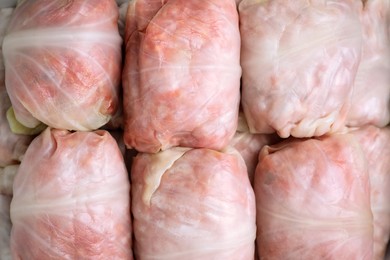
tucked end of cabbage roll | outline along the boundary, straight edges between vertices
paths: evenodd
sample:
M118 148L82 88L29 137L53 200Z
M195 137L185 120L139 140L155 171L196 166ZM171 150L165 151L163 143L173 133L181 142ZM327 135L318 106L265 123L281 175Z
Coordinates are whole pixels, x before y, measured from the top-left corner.
M47 127L45 124L41 123L37 126L33 128L30 128L22 124L16 119L14 111L12 107L10 107L7 111L6 115L11 131L16 134L29 135L35 135L40 133Z

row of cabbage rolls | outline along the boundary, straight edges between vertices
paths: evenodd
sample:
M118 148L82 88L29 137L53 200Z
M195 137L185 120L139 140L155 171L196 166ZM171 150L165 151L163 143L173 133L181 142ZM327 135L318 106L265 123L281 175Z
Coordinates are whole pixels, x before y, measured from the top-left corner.
M135 0L131 1L97 0L19 0L14 7L0 9L0 234L0 259L278 259L384 259L390 232L390 38L390 2L386 0L223 0Z

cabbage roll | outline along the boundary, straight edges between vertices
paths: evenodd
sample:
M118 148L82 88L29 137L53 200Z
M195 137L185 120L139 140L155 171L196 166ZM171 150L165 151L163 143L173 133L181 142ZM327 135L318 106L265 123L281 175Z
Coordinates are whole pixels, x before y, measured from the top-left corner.
M11 232L11 249L13 259L132 259L131 238L130 197L130 185L122 155L114 139L108 132L101 130L93 132L69 132L65 130L53 130L48 128L34 140L28 149L14 180L13 195L10 212L11 220L13 224Z
M114 0L77 0L73 1L51 0L39 0L35 1L22 1L16 8L11 19L3 47L3 51L6 74L6 85L17 120L23 125L32 128L38 125L40 121L54 128L83 131L96 129L107 123L112 115L117 111L121 66L121 46L122 40L118 31L118 8Z
M230 141L236 130L240 95L240 83L241 69L239 61L240 53L240 39L237 8L234 0L183 1L179 0L161 1L154 0L144 1L140 0L130 4L127 15L125 38L126 50L125 65L123 73L124 107L124 128L126 145L139 151L153 153L176 146L200 148L222 149Z
M368 166L363 151L356 138L347 134L337 134L323 138L313 139L289 140L274 146L265 146L260 153L258 167L256 168L254 188L256 196L257 218L257 246L260 259L298 259L302 260L331 259L352 259L369 260L373 259L373 220L370 201L370 184L368 172Z
M347 125L352 126L361 126L371 124L382 127L388 124L390 120L390 33L388 30L390 23L390 0L366 0L362 16L363 40L362 57L355 80L355 84L351 108L346 121Z
M371 193L371 206L374 222L374 258L372 259L379 260L384 259L387 243L389 242L390 234L390 151L390 127L380 128L372 126L367 126L350 132L357 137L367 158L369 171Z
M344 130L345 120L350 107L351 97L353 92L354 82L361 55L362 36L360 18L363 2L355 0L268 0L264 1L254 0L243 0L239 5L241 39L242 43L241 53L242 79L242 105L251 133L270 133L277 132L283 139L290 136L299 137L320 136L324 134Z
M154 154L140 153L134 158L131 175L132 183L132 207L134 235L134 251L136 259L186 259L190 260L225 259L244 260L254 259L255 235L256 231L255 220L255 202L254 193L247 176L245 164L241 156L235 150L220 152L207 149L196 149L177 147Z

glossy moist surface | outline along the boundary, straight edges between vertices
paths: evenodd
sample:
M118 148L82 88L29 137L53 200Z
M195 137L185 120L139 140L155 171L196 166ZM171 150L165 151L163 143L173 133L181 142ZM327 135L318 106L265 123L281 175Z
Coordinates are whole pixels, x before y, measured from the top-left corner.
M215 0L193 1L136 1L128 13L126 29L126 57L123 75L125 126L125 144L144 152L155 152L175 146L202 147L220 149L227 145L237 126L241 70L239 62L240 52L240 39L236 6L234 0L219 1Z
M241 41L241 63L243 71L242 80L242 103L251 133L269 133L276 132L283 138L290 136L299 137L321 136L326 133L338 131L344 126L346 116L349 110L354 81L361 56L361 25L359 16L362 8L362 2L353 0L316 0L312 1L300 0L275 0L271 1L243 0L239 5Z
M254 194L249 182L244 162L236 152L231 154L218 152L206 149L191 149L178 147L156 154L140 154L134 159L132 171L132 213L134 217L135 255L139 259L254 259L254 244L256 228L255 223L255 207Z
M259 164L256 170L254 188L256 196L257 222L257 245L260 259L372 259L373 253L373 222L370 204L370 185L367 164L362 150L357 140L353 136L346 134L342 134L318 139L294 140L263 148L260 155Z
M357 137L362 147L368 162L370 182L371 207L374 221L374 259L379 260L384 259L385 250L390 237L390 155L390 127L380 128L372 126L367 126L351 132L351 133Z
M365 4L361 18L362 22L362 31L363 38L362 55L355 81L354 90L351 107L346 123L350 126L361 126L371 124L380 127L387 125L390 120L390 34L389 30L390 26L390 1L386 0L367 0Z
M6 70L6 85L18 120L23 124L29 127L35 127L40 121L54 128L73 130L93 130L105 124L116 111L118 107L118 98L121 64L121 38L118 31L118 8L114 0L101 1L97 0L79 0L75 1L47 0L40 1L23 1L15 10L8 29L7 35L4 40L3 51Z
M105 131L71 133L63 130L53 130L47 129L31 143L14 181L14 193L11 205L11 218L13 225L11 233L11 247L13 259L132 259L131 240L130 198L129 200L130 186L122 155L114 139Z

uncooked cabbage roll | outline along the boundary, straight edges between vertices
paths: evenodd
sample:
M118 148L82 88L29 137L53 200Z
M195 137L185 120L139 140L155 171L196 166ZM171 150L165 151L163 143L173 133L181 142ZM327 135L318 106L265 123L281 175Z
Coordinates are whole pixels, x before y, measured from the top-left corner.
M91 130L96 129L107 123L112 115L117 111L121 66L121 46L122 40L118 31L118 8L114 0L77 0L73 1L51 0L38 0L36 1L22 1L16 8L11 19L3 47L3 51L6 73L6 86L18 121L24 125L31 128L36 126L41 122L54 128L73 130Z
M108 132L101 130L93 132L69 132L65 130L53 130L48 128L33 141L27 151L14 180L13 195L10 212L13 225L11 232L11 247L13 259L132 259L131 238L132 234L130 212L130 184L122 155L115 140Z
M133 162L131 175L132 181L132 207L134 234L135 258L140 259L171 259L201 260L214 259L249 260L254 259L254 245L256 229L255 222L255 202L254 193L248 178L244 161L236 150L227 151L223 153L207 149L196 149L176 147L156 154L140 153L136 156Z
M136 1L129 6L125 35L126 53L123 75L124 105L124 136L126 145L142 152L155 152L177 146L220 149L227 145L236 131L240 94L240 83L241 69L239 61L240 53L240 38L236 5L234 0L223 0L191 1L173 0L167 1L151 0L149 1Z
M281 137L285 138L289 136L302 137L320 136L327 133L339 131L344 128L346 117L349 110L354 85L354 81L360 60L362 35L360 17L362 2L358 0L251 0L243 0L239 5L241 40L242 38L241 63L243 72L242 79L242 105L251 133L270 133L277 132Z
M351 135L345 134L336 134L331 136L318 139L289 140L274 146L265 146L260 153L259 163L255 173L254 186L256 197L257 221L257 245L260 259L298 259L302 260L339 259L354 259L369 260L373 259L373 220L370 201L370 185L367 161L358 140Z

